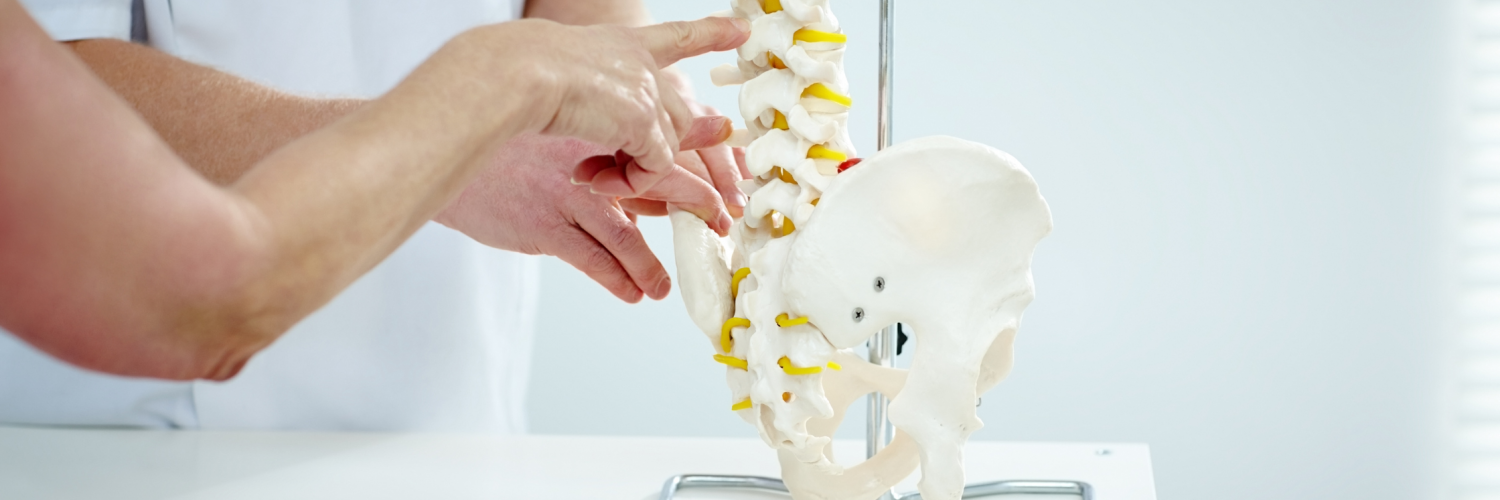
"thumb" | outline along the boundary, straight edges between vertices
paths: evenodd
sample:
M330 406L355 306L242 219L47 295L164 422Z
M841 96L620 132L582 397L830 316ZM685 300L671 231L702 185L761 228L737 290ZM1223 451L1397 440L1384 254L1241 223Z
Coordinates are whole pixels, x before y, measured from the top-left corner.
M668 66L682 59L695 56L712 51L720 51L733 49L744 43L750 33L750 24L742 18L710 17L699 20L671 22L638 28L637 33L654 58L659 68Z

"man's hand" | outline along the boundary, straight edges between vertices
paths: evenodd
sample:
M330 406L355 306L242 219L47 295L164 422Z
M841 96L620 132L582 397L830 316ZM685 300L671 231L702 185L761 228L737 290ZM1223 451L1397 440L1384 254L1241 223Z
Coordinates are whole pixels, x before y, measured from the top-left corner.
M651 24L650 16L641 0L527 0L525 14L526 18L541 18L572 25L610 24L637 27ZM717 145L694 151L682 147L674 156L674 162L680 167L693 173L713 187L720 195L729 214L741 218L747 199L734 183L749 176L743 160L743 149ZM695 103L690 79L674 67L667 67L658 72L658 78L680 94L690 111L697 117L720 116L715 109ZM666 203L660 199L624 198L618 201L628 212L640 215L666 215ZM574 181L588 182L603 166L602 162L591 165L590 170L575 171ZM691 190L663 190L670 195L692 191ZM608 163L610 165L628 165L629 158L624 156L624 161Z
M618 200L614 197L592 193L587 185L569 179L575 164L616 163L617 152L579 140L532 135L520 136L505 144L490 160L490 165L452 202L434 220L458 230L486 245L520 253L554 255L579 269L626 302L636 303L643 294L659 301L670 291L670 278L636 226L633 215L665 215L667 202L705 204L704 200L680 200L672 198L681 192L702 193L682 189L682 184L710 179L695 149L708 144L720 145L727 133L728 119L716 116L697 119L681 144L686 150L677 154L679 168L640 198Z
M689 170L706 175L704 179L714 186L721 195L730 214L736 218L742 217L747 198L735 183L750 177L744 158L744 151L740 148L732 148L721 142L709 147L692 150L686 148L675 157L677 164ZM675 67L664 68L660 74L683 98L696 116L722 116L715 108L697 103L690 78Z
M673 161L694 120L693 112L659 72L680 59L714 50L729 50L741 44L748 35L749 24L737 19L707 18L700 21L667 23L633 29L610 26L594 26L564 30L544 24L529 24L524 27L539 31L560 31L546 40L569 40L545 45L546 51L526 52L541 62L557 60L586 61L590 64L557 67L557 73L542 75L541 81L557 82L536 89L549 95L537 96L535 115L549 118L538 130L543 134L572 136L620 150L629 161L613 164L596 163L586 176L575 170L573 180L589 183L593 192L622 197L645 197L655 185L684 170ZM679 207L697 214L722 235L727 233L732 221L720 198L711 196L709 206L676 202ZM693 190L716 194L713 184L700 180L701 184L684 183L672 191L691 195ZM594 47L603 45L617 49L613 57L602 62ZM660 117L650 124L630 122L654 111Z
M608 153L604 148L580 140L529 135L510 140L491 158L491 165L434 219L487 245L520 253L554 255L582 271L625 302L636 303L644 295L660 300L670 291L670 277L647 245L635 223L612 197L590 193L588 186L570 183L569 173L573 166L588 157Z
M732 122L718 113L714 108L697 103L694 99L690 80L673 66L662 70L661 74L681 95L696 117L689 135L683 138L678 152L673 157L678 168L714 187L732 217L742 217L748 199L735 183L750 176L744 160L743 148L731 148L723 143L732 129ZM668 203L681 207L702 204L693 199L691 204L673 197L686 193L696 193L690 189L673 188L669 181L665 189L655 189L639 197L621 199L620 204L629 213L648 216L666 216ZM589 159L574 170L574 182L582 182L594 175L594 171L612 166L627 164L632 158L617 151L614 156L605 156Z

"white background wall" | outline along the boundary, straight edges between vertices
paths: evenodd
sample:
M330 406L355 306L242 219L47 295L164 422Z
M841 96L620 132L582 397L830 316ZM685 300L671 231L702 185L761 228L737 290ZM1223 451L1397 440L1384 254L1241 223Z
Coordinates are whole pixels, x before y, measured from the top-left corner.
M946 133L1010 151L1031 169L1054 210L1056 230L1038 249L1034 270L1039 294L1022 327L1015 375L983 399L981 440L1147 441L1153 448L1162 499L1410 499L1432 494L1437 436L1442 191L1449 150L1449 15L1446 2L1429 0L1217 1L1195 0L901 0L898 12L896 134L899 139ZM531 402L532 429L539 433L753 437L753 430L731 414L721 366L710 362L711 347L688 321L675 294L663 302L625 306L564 263L546 263ZM854 84L856 134L865 155L873 151L876 0L833 0L853 42L847 67ZM706 71L732 57L713 54L681 65L699 81L701 97L738 119L734 88L712 89ZM659 20L696 18L728 5L720 1L647 0ZM644 223L654 249L670 265L670 237L664 220Z

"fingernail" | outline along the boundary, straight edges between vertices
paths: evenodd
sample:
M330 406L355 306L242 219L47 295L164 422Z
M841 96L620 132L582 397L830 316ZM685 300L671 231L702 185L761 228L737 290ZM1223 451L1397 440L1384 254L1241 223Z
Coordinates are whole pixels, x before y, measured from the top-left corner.
M736 189L727 201L728 204L739 207L743 207L747 206L747 198L742 191Z
M733 124L731 119L727 117L722 117L716 138L723 140L727 140L729 136L733 134Z
M720 234L727 235L733 223L732 220L726 212L721 211L719 215L717 224L721 229Z
M671 280L669 276L664 275L659 279L654 288L656 292L655 296L664 298L670 289L671 284Z
M731 18L731 21L738 30L742 33L749 33L751 30L751 24L747 20L740 18Z

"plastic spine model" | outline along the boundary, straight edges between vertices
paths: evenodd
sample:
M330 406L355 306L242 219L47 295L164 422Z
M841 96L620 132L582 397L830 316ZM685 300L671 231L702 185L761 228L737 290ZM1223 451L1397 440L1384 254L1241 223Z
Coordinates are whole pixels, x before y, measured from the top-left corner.
M826 0L732 0L733 14L751 21L752 30L735 63L712 70L715 85L741 84L740 108L747 127L731 139L746 145L746 164L753 177L738 184L750 201L726 242L687 212L672 212L679 283L689 315L715 346L714 360L726 366L731 409L757 428L767 444L777 450L785 482L796 499L872 500L922 466L921 493L928 500L959 499L963 490L962 443L982 425L975 412L978 395L1000 381L1010 369L1012 343L1022 312L1033 296L1029 262L1036 243L1051 230L1050 214L1031 176L1010 156L983 145L947 137L925 137L894 146L856 165L846 125L851 101L842 61L846 40ZM849 405L876 390L891 400L889 416L897 431L891 443L875 457L847 469L835 463L829 443ZM914 327L912 371L875 366L850 352L881 328L897 321Z
M713 75L715 85L741 83L740 108L751 141L746 151L746 163L753 178L740 182L749 199L744 217L735 225L730 236L734 240L733 278L734 316L723 327L719 361L744 370L730 372L730 383L740 416L760 427L763 438L793 452L803 462L817 462L828 438L810 436L805 429L808 418L832 416L832 409L822 390L820 373L830 365L833 349L805 319L791 316L777 287L761 283L778 283L797 227L806 223L828 183L854 152L846 127L850 102L842 61L845 39L825 1L734 1L734 14L752 21L751 37L739 49L739 65L716 68Z

